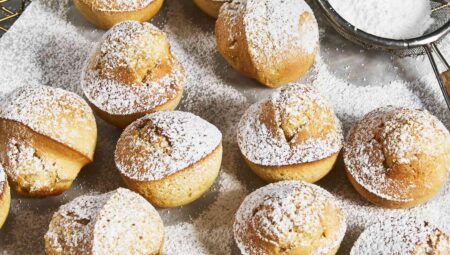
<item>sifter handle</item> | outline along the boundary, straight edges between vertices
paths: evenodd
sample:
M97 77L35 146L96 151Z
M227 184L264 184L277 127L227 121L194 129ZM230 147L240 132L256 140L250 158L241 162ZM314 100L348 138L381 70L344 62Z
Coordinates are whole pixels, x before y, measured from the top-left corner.
M449 96L450 94L450 70L446 70L448 71L443 72L440 76L448 94Z
M448 63L443 56L437 47L433 44L429 45L427 45L423 46L425 51L426 52L429 59L434 72L443 95L445 101L449 110L450 110L450 92L448 79L450 74L448 68ZM448 70L441 74L438 69L438 67L432 53L433 49L447 68L447 69Z

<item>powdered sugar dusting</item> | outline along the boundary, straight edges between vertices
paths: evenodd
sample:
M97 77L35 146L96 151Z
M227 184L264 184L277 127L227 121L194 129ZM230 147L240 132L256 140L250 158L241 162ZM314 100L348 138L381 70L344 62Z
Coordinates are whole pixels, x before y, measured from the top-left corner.
M332 114L333 125L331 130L327 132L323 138L318 137L316 138L312 137L297 143L295 141L295 132L293 140L288 140L285 135L282 126L282 121L280 115L294 115L299 112L306 115L300 117L301 127L295 131L313 132L310 130L301 130L309 128L316 129L322 129L318 126L310 125L313 121L307 117L306 112L319 112L319 116L310 117L325 120L330 119L327 109L331 109L328 103L313 87L305 85L298 84L290 86L276 92L269 98L250 107L244 115L239 124L238 141L241 150L245 157L254 163L264 165L285 165L310 162L328 157L340 150L343 145L343 135L339 120ZM272 131L269 123L264 123L261 119L262 115L267 114L267 109L263 106L269 101L275 108L275 120L276 130ZM322 123L318 125L326 125Z
M180 105L180 109L193 112L217 126L223 133L224 155L221 173L211 191L194 203L181 208L159 210L165 222L167 232L164 253L169 255L200 254L241 254L233 242L232 225L235 212L246 195L251 191L264 184L245 166L236 143L236 124L250 104L274 92L266 89L250 80L244 79L223 61L215 46L214 29L214 20L208 18L193 5L192 1L178 0L166 0L165 5L153 21L167 33L174 52L187 71L186 93ZM392 58L390 68L382 74L371 64L380 64L379 59L374 58L362 63L357 61L376 55L366 52L342 50L345 42L332 31L327 29L322 35L324 40L311 72L313 85L327 98L343 125L345 131L369 111L385 105L425 107L447 125L450 117L433 73L428 62L422 61L417 70L412 68L420 58L413 57L408 65L405 59ZM85 59L94 45L91 41L99 41L103 31L87 26L68 0L35 0L0 42L0 95L4 94L20 86L41 83L59 87L80 93L80 75ZM43 253L42 237L46 231L52 214L61 205L81 194L97 191L105 192L122 185L118 171L114 171L113 152L120 131L99 120L100 138L96 154L96 160L83 171L70 190L58 197L44 200L26 199L13 196L10 215L0 232L0 253L13 254ZM389 217L417 215L439 226L448 232L450 228L450 187L449 182L439 194L426 204L407 210L393 210L377 207L363 200L350 184L344 174L342 160L338 160L335 170L318 183L336 197L342 205L347 219L348 229L338 254L347 255L359 234L371 224L386 221ZM344 69L348 60L360 79L378 77L373 81L362 85L339 75L338 71ZM378 79L397 71L411 79L398 76L393 80ZM449 55L449 44L444 39L441 49L444 55ZM365 63L365 68L357 67ZM27 243L22 240L27 235Z
M14 28L9 30L1 39L0 62L0 95L2 96L21 86L36 84L43 84L63 88L81 95L80 81L81 69L88 54L93 45L87 37L80 36L79 29L67 20L67 14L72 2L69 0L51 1L41 1L32 8L27 8L21 18L14 23Z
M265 64L272 62L282 62L286 54L294 49L300 49L309 54L313 53L317 48L319 38L317 24L311 9L303 0L293 0L289 1L279 0L267 0L263 1L259 0L236 0L224 4L221 9L222 15L226 15L230 22L235 22L239 16L243 16L245 34L249 44L249 51L254 61L259 64ZM304 16L306 12L309 14L308 20L300 22L300 17Z
M218 194L214 201L197 217L191 221L186 221L166 227L167 235L164 252L166 254L212 254L216 255L229 254L240 254L234 246L233 233L232 229L235 213L248 191L244 184L233 174L222 171L219 178L220 185L217 190L212 191ZM231 157L225 158L228 160L236 160L239 156L235 154Z
M429 223L414 217L398 217L391 218L383 222L373 224L364 231L356 242L350 253L352 255L402 255L425 254L448 254L450 251L450 237L437 227Z
M111 194L106 194L100 195L87 195L79 197L68 203L60 207L58 211L54 214L48 230L45 236L46 241L48 246L60 253L70 253L74 254L78 252L85 253L89 253L89 248L90 236L92 232L93 222L97 214L108 200Z
M130 253L137 254L153 254L159 252L162 246L164 237L164 230L163 223L158 213L152 205L141 196L127 189L119 188L118 190L113 191L108 201L96 216L95 226L92 233L94 237L92 242L93 254L115 254L117 255Z
M339 210L337 204L331 194L317 186L297 181L285 181L270 184L251 193L244 201L237 212L234 227L236 241L243 254L267 254L257 243L252 243L256 240L268 243L275 246L279 246L280 250L293 249L299 244L295 242L299 235L307 237L322 227L322 220L327 218L325 207L329 206L335 210ZM344 236L346 229L345 217L341 214L338 218L337 226L337 231L331 231L327 237L320 239L320 243L315 250L311 251L313 255L327 254L339 245ZM303 239L306 246L308 241ZM341 211L337 211L333 213L339 214Z
M96 50L92 52L90 59L87 63L81 78L83 91L88 99L98 108L112 114L128 114L146 112L173 99L180 93L185 82L183 66L171 54L167 46L169 42L159 29L149 23L142 23L135 21L125 21L115 26L104 35ZM156 69L163 65L167 65L171 68L164 74L154 78L152 76L152 69ZM142 69L146 72L141 75Z
M154 1L155 0L80 0L91 7L92 9L100 11L111 12L119 12L134 11L145 8L146 7Z
M135 254L152 254L160 249L163 237L163 227L162 222L156 210L143 198L139 195L126 189L121 188L114 191L100 195L87 195L79 197L69 203L62 206L54 215L48 231L45 236L46 242L53 249L63 254L93 253L94 254L123 254L131 251Z
M396 201L410 201L414 198L409 197L410 190L415 188L416 183L405 180L405 183L399 183L399 180L389 178L392 164L408 164L415 160L418 154L425 154L429 156L438 156L443 154L449 150L450 142L450 134L443 124L435 117L423 110L403 108L385 107L371 112L353 126L349 133L347 144L345 148L344 158L348 171L358 183L371 192L383 198ZM436 143L443 139L447 140L448 146L436 146ZM403 188L397 189L400 184Z
M7 168L6 173L13 182L19 182L22 187L30 192L43 189L53 190L55 181L59 181L58 176L58 165L54 162L40 158L35 150L29 141L19 141L15 138L11 138L8 142L7 149L7 155L9 164L9 168ZM34 176L39 176L42 178L31 178Z
M6 176L2 163L0 163L0 191L3 191L5 183L7 182Z
M195 163L210 154L218 147L222 140L222 136L220 132L216 127L202 119L190 113L177 111L161 111L142 118L129 126L124 132L118 142L115 156L117 166L121 173L130 178L140 180L158 180L175 173Z
M342 17L359 29L378 36L395 39L407 39L420 36L434 23L431 17L431 8L430 1L418 0L410 0L406 2L402 0L330 0L329 2Z
M307 53L311 53L317 48L318 42L318 30L313 13L309 6L302 0L285 1L281 0L259 1L261 0L246 0L246 5L244 23L247 37L251 46L250 51L257 61L265 59L277 59L275 56L287 50L292 50L292 48L301 48ZM309 13L312 17L312 21L300 23L300 17L305 13Z
M59 89L46 86L25 86L14 91L5 97L0 104L0 118L15 121L29 127L36 132L49 137L81 153L90 158L91 154L90 148L85 148L75 143L80 139L85 139L84 132L96 133L96 129L95 120L91 109L83 99L76 94ZM74 132L74 126L83 130L83 132Z

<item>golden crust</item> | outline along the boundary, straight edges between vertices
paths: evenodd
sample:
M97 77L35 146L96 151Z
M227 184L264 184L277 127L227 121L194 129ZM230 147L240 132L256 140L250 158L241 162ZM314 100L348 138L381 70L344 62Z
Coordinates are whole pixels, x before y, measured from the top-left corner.
M308 254L312 254L319 244L318 240L312 242L309 246L305 246L296 248L290 248L287 253L285 249L271 243L265 241L258 238L256 234L253 234L258 232L259 231L252 228L249 223L248 229L252 234L249 234L248 239L244 240L258 247L259 250L264 251L263 253L251 252L247 254L252 255L287 255ZM329 251L325 253L319 253L322 255L335 255L339 249L340 245L336 246ZM328 228L327 231L332 232L338 231L338 225L335 226L329 226L329 230ZM336 220L334 216L338 213L334 213L329 215L329 219ZM317 229L315 234L317 235L323 229ZM306 238L314 238L313 236L309 236ZM280 240L280 243L284 241L285 240ZM334 223L339 224L339 221Z
M0 107L0 119L14 121L22 124L28 127L35 132L45 136L70 148L86 157L89 161L93 160L97 138L97 128L95 118L91 109L87 103L82 98L75 94L61 89L47 86L23 86L13 91L5 97Z
M283 181L267 185L257 190L248 196L241 205L236 214L236 219L234 225L234 235L238 246L243 254L253 255L310 254L327 254L331 255L336 253L345 234L346 228L345 217L343 211L337 204L331 194L314 185L296 181Z
M217 18L218 17L221 6L227 1L225 0L221 0L223 1L217 0L193 0L194 3L204 12L208 15L213 18Z
M0 162L3 166L12 188L21 195L42 197L43 196L57 195L68 189L82 167L93 160L97 137L97 127L92 111L83 99L72 93L60 89L44 86L24 86L7 95L2 104L0 111Z
M215 33L218 50L228 63L236 70L248 77L257 79L257 71L256 66L250 55L248 42L245 37L244 28L244 16L241 15L234 17L224 14L219 14L215 27Z
M355 255L366 254L370 255L379 254L390 254L417 255L421 254L446 255L450 253L450 236L437 226L430 222L425 221L415 216L409 216L401 215L379 221L367 227L360 235L354 244L349 255Z
M148 5L146 7L134 10L116 11L108 11L100 10L91 5L92 1L80 0L74 0L74 4L80 12L89 22L102 29L108 29L119 23L123 21L130 20L134 20L143 22L149 20L156 15L161 8L163 4L164 0L154 0Z
M133 21L126 21L117 25L105 34L103 41L87 63L82 78L82 88L92 108L104 120L122 129L135 120L149 113L165 110L174 110L181 100L185 81L185 72L181 63L172 55L168 38L164 33L149 23L141 23ZM129 49L137 49L132 51Z
M374 204L390 208L408 208L418 205L427 201L437 193L445 183L448 178L450 165L450 133L440 121L425 110L406 108L383 107L369 113L356 123L349 133L344 154L344 161L346 165L346 171L348 178L354 187L361 195Z
M310 51L305 50L304 47L297 47L294 42L283 49L273 49L272 56L268 56L265 52L264 46L269 47L265 45L255 46L256 42L264 41L265 40L269 41L272 39L256 38L253 36L264 37L264 33L270 34L271 32L257 26L261 24L252 24L255 20L249 22L246 17L250 11L245 10L244 3L238 3L238 7L230 7L235 3L230 3L225 3L225 8L222 8L217 20L215 29L216 39L219 51L226 60L232 67L246 76L257 80L264 85L275 88L297 80L305 74L313 64L318 47L318 40L306 40L306 43L310 43L314 44L314 50ZM313 14L310 10L301 13L296 17L292 17L295 21L300 20L300 26L312 26L316 31L318 26ZM297 39L293 37L282 40L296 40ZM247 31L262 30L251 33ZM276 29L276 24L270 27ZM275 34L280 34L284 32L275 32ZM306 36L305 33L299 36ZM234 11L226 10L230 9Z
M136 120L148 114L159 111L170 110L175 110L182 98L183 94L183 87L180 87L177 91L175 96L164 103L146 111L129 114L113 114L103 110L98 107L92 103L89 104L99 117L111 124L122 129L123 129ZM182 68L180 64L179 67Z
M132 11L141 9L149 5L153 0L129 0L125 1L117 0L81 0L81 1L92 9L94 10L105 11L109 11L113 12L114 11L118 12L125 11Z
M11 199L10 188L7 180L5 178L5 181L3 185L3 189L0 193L0 230L1 228L5 222L9 212L11 201Z
M301 180L309 182L316 182L325 176L333 168L343 144L343 136L340 124L332 109L323 97L311 86L298 84L285 87L268 98L250 107L241 119L238 129L238 144L246 162L253 171L264 180L268 182L273 182L285 180Z
M285 252L283 249L275 248L270 244L266 242L259 240L253 240L252 243L253 243L260 247L260 249L264 250L264 254L256 253L249 253L249 255L288 255L307 254L311 254L313 247L303 247L289 250L289 252ZM325 253L319 253L322 255L335 255L341 246L339 245L337 246L331 250Z
M25 196L40 197L58 195L70 188L72 182L76 177L82 167L91 162L91 160L80 153L62 144L55 141L48 137L35 132L28 127L15 121L4 120L0 119L0 159L7 175L12 188L18 193Z
M335 154L323 159L312 162L303 163L284 166L268 166L260 165L253 163L244 157L245 161L252 171L256 174L262 179L267 182L274 182L286 180L302 180L311 183L317 182L329 173L333 168L338 157L339 153L335 153Z
M164 228L162 220L158 213L150 203L136 193L120 188L118 190L96 196L88 195L79 197L65 205L61 206L51 219L48 231L45 236L45 249L47 254L58 255L81 254L122 254L125 249L131 254L162 254L164 242Z
M100 118L113 125L117 127L122 129L126 128L129 124L138 119L148 114L159 111L170 110L175 110L182 98L183 94L183 88L177 93L176 97L159 106L145 112L141 112L128 115L119 115L111 114L100 109L93 104L90 104L92 108Z
M336 131L338 126L336 117L332 108L320 98L316 94L316 98L311 97L309 98L299 96L294 93L315 93L311 87L305 86L298 89L294 86L284 88L280 94L280 99L268 100L262 103L260 115L254 117L259 118L260 123L268 128L273 137L277 137L279 129L281 129L285 139L293 146L301 144L311 139L326 139L327 135Z
M173 174L159 180L145 181L134 180L122 174L121 175L124 181L130 189L140 193L154 205L160 207L176 207L188 204L200 198L213 184L219 173L222 159L222 146L220 143L216 149L204 158L189 166Z
M395 209L400 208L410 208L422 204L426 202L436 195L436 193L440 190L447 180L448 176L445 171L439 171L432 176L425 177L424 175L419 174L419 176L415 177L417 181L423 180L423 181L427 180L429 188L425 190L420 186L414 191L409 193L408 200L399 200L387 199L374 193L370 191L360 184L355 179L346 167L346 173L347 177L352 185L355 189L362 197L366 199L372 203L383 207ZM423 168L426 169L436 169L434 164L428 166L432 168Z

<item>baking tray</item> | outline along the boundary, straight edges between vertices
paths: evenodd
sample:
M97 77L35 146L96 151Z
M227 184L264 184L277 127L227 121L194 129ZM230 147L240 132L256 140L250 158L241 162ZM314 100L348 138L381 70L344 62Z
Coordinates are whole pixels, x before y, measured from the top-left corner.
M214 47L214 20L206 16L188 0L166 0L163 8L151 22L168 33L175 53L182 61L188 71L188 83L184 97L179 109L193 112L218 126L224 134L224 157L221 174L211 190L200 199L189 205L173 209L158 209L166 226L165 254L240 254L233 241L231 229L234 213L246 194L264 185L244 164L239 153L235 139L235 124L248 106L273 92L252 80L243 77L228 66ZM315 65L300 82L313 83L331 102L346 131L358 119L370 110L384 105L413 106L427 108L449 127L450 119L432 71L424 56L399 58L386 53L365 50L344 40L331 29L316 12L320 24L321 46ZM104 32L94 28L83 19L69 0L35 0L0 41L0 97L18 86L30 84L43 84L61 87L79 93L79 74L88 53ZM80 195L98 192L102 193L124 186L114 165L113 156L115 145L121 131L97 118L99 139L94 162L83 169L70 190L59 196L42 199L23 198L13 192L11 210L6 223L0 231L0 254L43 254L43 238L53 212L61 205ZM404 215L414 215L429 220L450 232L450 187L448 183L436 197L426 204L410 210L390 210L376 207L364 201L348 183L343 172L342 161L340 159L333 171L318 184L334 194L344 208L348 218L348 231L338 254L348 254L355 239L370 224L393 216ZM445 40L442 44L444 54L449 55L450 51L449 43Z

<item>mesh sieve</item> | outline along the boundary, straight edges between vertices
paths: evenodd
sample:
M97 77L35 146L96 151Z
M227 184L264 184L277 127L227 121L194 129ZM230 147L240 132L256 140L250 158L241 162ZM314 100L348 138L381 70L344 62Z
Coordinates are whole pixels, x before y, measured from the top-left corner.
M394 54L401 56L407 56L423 54L427 54L448 108L450 111L450 66L441 52L438 47L440 42L450 31L450 3L445 0L430 0L432 11L432 17L434 22L426 32L422 36L403 40L390 39L377 36L364 32L348 22L341 16L336 11L327 0L315 0L322 10L325 16L333 28L340 34L347 39L368 49L391 51ZM436 55L446 69L444 72L440 72L434 55Z

